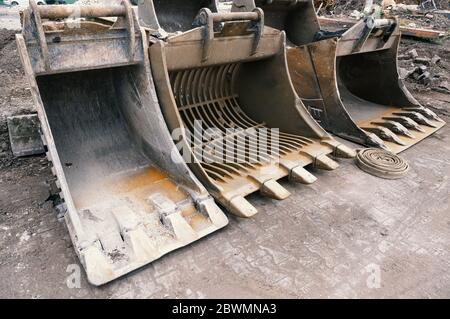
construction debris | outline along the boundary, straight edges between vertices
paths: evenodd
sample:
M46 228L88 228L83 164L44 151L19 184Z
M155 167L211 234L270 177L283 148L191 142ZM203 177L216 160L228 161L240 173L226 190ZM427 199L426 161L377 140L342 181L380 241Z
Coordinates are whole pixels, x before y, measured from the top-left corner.
M19 157L43 154L45 151L40 134L40 129L39 120L36 114L32 114L30 115L24 115L8 117L7 121L12 152L14 156Z
M435 54L431 60L431 64L439 64L437 63L441 62L441 57L436 55Z
M441 50L437 51L433 48L438 46L428 43L421 43L419 46L417 42L408 42L410 46L405 46L401 48L399 58L399 75L411 85L420 89L430 89L442 93L446 93L445 87L445 83L450 81L450 76L448 71L447 71L450 66L448 59L441 56L448 57L448 50ZM417 49L421 46L427 49Z

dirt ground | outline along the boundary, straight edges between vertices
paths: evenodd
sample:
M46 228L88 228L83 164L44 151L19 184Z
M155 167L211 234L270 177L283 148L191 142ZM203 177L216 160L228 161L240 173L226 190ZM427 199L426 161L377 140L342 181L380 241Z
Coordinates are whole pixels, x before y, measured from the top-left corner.
M311 186L297 186L287 183L282 184L294 195L282 202L275 202L255 195L250 198L260 212L254 219L246 220L230 217L230 227L101 288L90 287L82 273L80 287L68 287L66 280L78 262L64 223L58 220L53 205L54 198L48 187L54 180L44 156L16 159L11 154L6 124L6 116L33 112L33 106L14 43L17 22L9 12L0 7L0 27L9 27L0 31L0 298L255 298L259 297L332 298L450 298L450 125L445 127L434 135L402 154L412 167L405 179L394 181L381 180L361 172L352 161L342 160L340 169L330 172L316 171L319 181ZM406 54L414 48L421 57L432 58L437 54L441 59L439 64L428 66L432 82L424 83L407 77L407 86L423 104L432 108L446 121L450 123L450 95L445 90L445 82L449 80L449 42L433 43L403 40L400 54ZM401 60L401 68L413 69L417 66L412 60Z
M363 10L365 4L365 0L314 0L316 8L321 8L321 14L344 14L348 15L354 10ZM446 0L434 0L436 5L437 9L444 10L450 10L450 3ZM398 4L415 5L419 5L426 1L422 0L403 0L401 1L394 1ZM374 3L380 3L383 1L374 1ZM428 3L425 8L430 8ZM389 3L389 1L386 2Z

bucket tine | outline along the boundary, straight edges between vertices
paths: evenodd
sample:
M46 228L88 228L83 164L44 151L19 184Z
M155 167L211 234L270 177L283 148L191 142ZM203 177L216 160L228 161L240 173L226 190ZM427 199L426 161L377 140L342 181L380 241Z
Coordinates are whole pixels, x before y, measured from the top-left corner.
M266 25L286 32L287 38L292 45L287 49L289 69L294 88L314 118L328 131L348 140L371 147L377 147L396 153L401 152L424 139L444 126L445 122L430 110L422 106L407 89L398 73L397 58L401 35L399 21L395 18L378 18L368 14L376 10L365 10L366 16L350 28L329 32L322 30L314 6L314 0L296 1L274 0L233 0L232 12L249 12L258 7L264 10ZM411 134L408 128L420 133Z
M174 250L187 245L227 225L228 220L206 189L194 175L178 152L160 109L149 63L147 34L139 26L137 17L127 0L118 5L66 6L37 6L35 1L31 0L29 8L23 12L23 33L16 35L17 47L31 90L43 133L43 141L48 150L47 156L61 191L60 195L67 207L65 218L76 252L86 272L88 280L92 285L103 285L151 262ZM72 28L64 20L76 15L80 27Z

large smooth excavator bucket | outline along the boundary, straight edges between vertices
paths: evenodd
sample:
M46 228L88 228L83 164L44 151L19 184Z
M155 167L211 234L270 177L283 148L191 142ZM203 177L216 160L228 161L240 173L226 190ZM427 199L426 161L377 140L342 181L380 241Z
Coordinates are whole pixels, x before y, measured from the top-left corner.
M217 230L227 224L227 219L213 199L181 159L161 114L151 76L145 32L141 31L134 13L127 2L116 6L37 6L33 1L24 15L23 33L16 36L18 48L30 84L40 120L43 138L67 208L65 217L75 249L86 271L88 279L93 285L101 285L130 272L170 252ZM101 17L117 17L113 26L99 23ZM69 23L60 20L70 16L80 18Z
M332 154L343 157L353 157L354 152L332 138L314 121L294 91L287 68L283 33L263 26L263 14L261 10L243 14L215 13L203 8L196 20L196 28L190 28L163 40L156 38L151 39L150 53L151 65L162 110L171 131L179 130L179 135L174 136L192 170L219 202L237 216L249 217L258 212L244 197L257 191L268 197L281 200L289 196L289 192L276 181L289 175L290 181L309 184L317 179L303 167L310 165L331 171L339 165L327 155ZM146 25L142 11L147 9L144 4L140 9L141 24Z
M397 54L401 36L400 25L396 19L375 19L369 16L345 32L326 32L321 29L311 0L275 0L271 1L261 0L235 0L232 11L240 12L251 11L257 6L262 8L266 15L266 24L280 30L284 30L290 43L287 52L290 74L296 91L315 119L327 130L339 136L363 145L380 147L398 153L417 143L442 127L445 123L430 110L422 106L408 91L399 76L397 68Z

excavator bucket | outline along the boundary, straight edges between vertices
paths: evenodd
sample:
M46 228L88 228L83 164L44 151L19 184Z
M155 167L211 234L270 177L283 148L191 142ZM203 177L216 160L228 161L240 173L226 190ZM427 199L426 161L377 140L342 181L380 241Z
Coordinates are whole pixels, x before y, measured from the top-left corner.
M16 37L19 53L29 81L41 124L43 139L67 209L65 219L76 251L86 271L89 282L95 285L101 285L132 271L225 226L229 221L210 195L185 164L174 144L159 107L150 70L146 35L139 26L137 18L128 2L113 6L38 6L32 1L24 14L23 32ZM108 23L102 24L103 20L115 21L112 25Z
M158 96L163 113L170 130L178 133L173 136L183 157L196 175L219 202L234 214L241 217L250 217L257 213L256 208L244 197L257 191L265 196L278 200L284 199L291 194L276 181L281 178L289 177L291 181L307 184L313 183L317 178L303 167L310 165L320 169L333 170L339 165L327 155L347 158L355 156L355 152L333 139L312 118L293 89L287 68L284 33L264 26L263 12L258 9L248 13L218 13L208 9L215 6L210 4L199 12L194 21L180 29L173 29L170 23L166 26L155 8L156 1L140 1L139 13L141 25L147 28L150 38L150 60ZM202 1L182 1L197 6ZM166 6L178 2L165 0ZM194 10L179 11L181 15Z
M408 91L399 76L397 68L397 54L401 36L400 25L396 19L375 19L370 15L348 30L340 32L328 32L321 30L312 0L234 0L232 12L250 12L257 7L262 8L266 15L266 24L277 29L285 31L289 42L287 50L289 69L294 88L312 115L326 130L339 136L363 145L379 147L393 152L398 153L417 143L442 127L445 123L432 111L422 106Z

